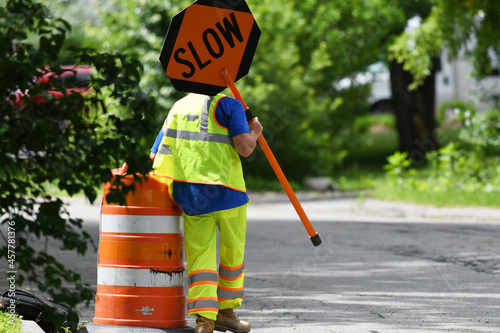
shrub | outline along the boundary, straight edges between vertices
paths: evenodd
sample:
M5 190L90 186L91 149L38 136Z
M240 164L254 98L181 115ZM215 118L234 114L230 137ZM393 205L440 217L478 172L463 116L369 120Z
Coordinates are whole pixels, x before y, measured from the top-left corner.
M12 316L9 312L1 312L0 310L0 332L19 333L21 333L21 321L17 315Z
M464 125L470 118L474 117L477 112L477 108L471 103L466 101L457 100L444 103L439 107L439 111L437 117L437 123L442 124L449 122L457 121L461 124Z
M407 153L397 152L388 158L385 168L387 177L391 180L390 185L422 192L428 191L439 192L451 191L455 193L461 191L471 193L483 192L487 193L500 192L500 180L498 176L500 172L500 110L491 110L486 112L477 114L464 112L462 119L464 125L459 134L460 142L453 142L437 150L426 155L426 167L418 169L412 167Z

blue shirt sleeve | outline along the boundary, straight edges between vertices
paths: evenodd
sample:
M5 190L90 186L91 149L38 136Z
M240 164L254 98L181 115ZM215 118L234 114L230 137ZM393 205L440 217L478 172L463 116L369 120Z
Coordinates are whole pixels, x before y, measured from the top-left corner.
M249 129L247 119L246 121L245 111L241 102L236 99L229 97L224 97L218 102L217 107L215 112L215 116L218 123L222 126L228 129L231 137L233 137L243 133L250 133Z
M163 139L164 134L163 131L164 130L160 130L154 143L151 149L151 152L155 154L157 154L159 147Z

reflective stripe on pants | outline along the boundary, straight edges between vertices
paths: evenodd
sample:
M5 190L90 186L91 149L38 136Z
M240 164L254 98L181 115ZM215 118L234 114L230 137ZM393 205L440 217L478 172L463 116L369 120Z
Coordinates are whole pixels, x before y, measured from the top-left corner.
M188 313L195 316L200 315L215 321L218 309L237 308L241 306L243 298L244 267L243 262L245 245L246 223L246 205L235 208L196 216L188 216L184 214L184 228L189 290L188 297ZM219 246L220 262L219 272L217 276L217 227L220 233L220 242Z

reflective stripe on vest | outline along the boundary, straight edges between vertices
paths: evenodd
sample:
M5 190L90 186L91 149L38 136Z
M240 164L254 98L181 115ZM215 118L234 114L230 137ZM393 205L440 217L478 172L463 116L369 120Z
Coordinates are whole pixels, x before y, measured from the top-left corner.
M209 115L210 107L214 99L213 95L206 98L206 99L202 109L201 116L195 115L186 115L188 121L196 121L200 118L200 131L198 132L182 130L173 129L169 128L164 128L164 135L171 138L213 142L228 144L234 146L232 139L228 135L222 134L212 133L208 133L208 129Z
M167 128L165 136L176 139L184 139L198 141L202 141L222 143L234 146L233 142L230 137L226 135L213 133L199 132L186 131L182 130L178 130Z
M200 132L208 133L208 127L209 115L210 105L212 104L214 97L210 96L206 98L205 103L202 110L200 124Z

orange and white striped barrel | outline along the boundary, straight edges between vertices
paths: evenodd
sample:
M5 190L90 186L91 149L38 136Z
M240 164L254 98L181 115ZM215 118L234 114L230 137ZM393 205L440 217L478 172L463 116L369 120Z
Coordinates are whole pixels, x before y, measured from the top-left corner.
M108 203L105 199L111 184L105 184L104 198L101 210L101 226L98 261L98 280L96 298L94 324L106 325L163 328L179 328L186 327L185 312L185 299L183 281L184 264L183 260L184 240L180 227L180 218L181 212L169 198L167 185L148 177L142 184L136 183L135 193L129 193L126 198L127 206ZM134 182L133 175L128 175L122 182Z

